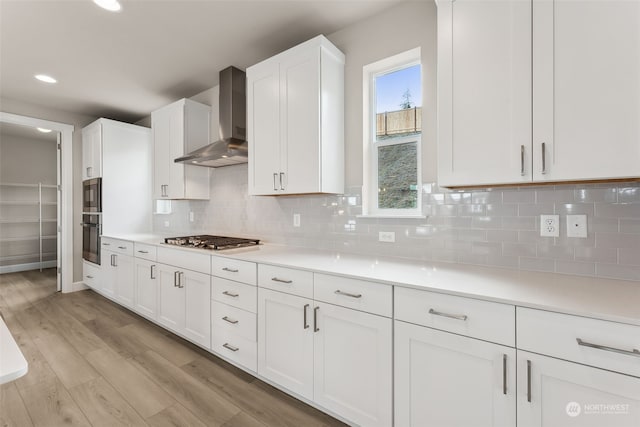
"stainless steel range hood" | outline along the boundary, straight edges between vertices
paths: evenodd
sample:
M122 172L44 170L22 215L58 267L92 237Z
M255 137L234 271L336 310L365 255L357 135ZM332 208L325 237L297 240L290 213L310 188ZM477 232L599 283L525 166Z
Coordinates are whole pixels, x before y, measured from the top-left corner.
M177 163L216 168L248 162L248 154L246 136L246 73L234 67L230 66L219 73L219 119L220 139L174 160Z

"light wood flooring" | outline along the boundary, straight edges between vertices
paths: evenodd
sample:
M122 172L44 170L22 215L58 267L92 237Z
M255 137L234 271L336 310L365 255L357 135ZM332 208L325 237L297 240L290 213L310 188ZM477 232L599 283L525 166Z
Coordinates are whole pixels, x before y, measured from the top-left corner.
M55 292L55 272L51 270L0 274L0 311L29 364L29 374L13 382L0 386L0 426L146 426L287 426L296 427L345 425L331 417L293 398L91 291L63 294Z

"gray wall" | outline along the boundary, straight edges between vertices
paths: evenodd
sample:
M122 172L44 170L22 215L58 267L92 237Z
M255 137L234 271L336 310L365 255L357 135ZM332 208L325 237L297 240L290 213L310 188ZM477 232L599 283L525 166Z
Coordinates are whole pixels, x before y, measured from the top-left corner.
M50 140L45 140L12 135L0 131L0 182L9 183L19 183L36 184L40 182L44 184L56 184L57 169L56 136L52 132ZM5 126L0 126L4 130Z

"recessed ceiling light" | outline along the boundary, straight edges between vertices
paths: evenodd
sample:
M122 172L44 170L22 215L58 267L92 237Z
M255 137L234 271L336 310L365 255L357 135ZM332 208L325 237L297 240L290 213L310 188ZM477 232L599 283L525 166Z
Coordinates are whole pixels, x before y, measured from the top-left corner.
M37 80L47 83L54 84L52 83L57 83L57 80L54 78L50 76L43 74L39 74L34 76Z
M119 2L116 0L93 0L95 4L109 11L116 12L121 10L121 6Z
M49 129L43 128L38 127L37 130L43 133L49 133L53 130Z

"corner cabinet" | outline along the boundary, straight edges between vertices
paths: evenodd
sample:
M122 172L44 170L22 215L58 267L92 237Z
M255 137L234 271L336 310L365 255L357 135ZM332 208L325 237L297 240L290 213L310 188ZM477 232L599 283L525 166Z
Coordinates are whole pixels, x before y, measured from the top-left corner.
M186 199L209 200L209 168L197 166L191 166L174 162L175 159L210 143L210 107L187 99L182 99L151 113L154 154L153 199Z
M344 193L344 54L322 35L310 40L247 69L248 136L249 148L249 195L273 195L315 193Z
M605 2L532 1L510 0L504 1L438 0L438 182L443 187L633 178L640 176L640 129L636 123L640 113L640 63L636 60L640 41L640 3L619 1Z

